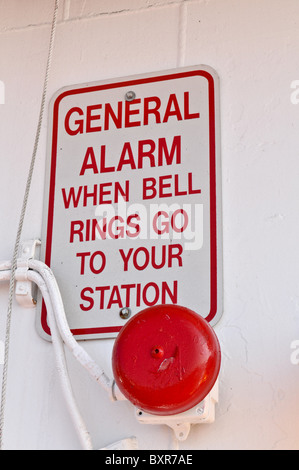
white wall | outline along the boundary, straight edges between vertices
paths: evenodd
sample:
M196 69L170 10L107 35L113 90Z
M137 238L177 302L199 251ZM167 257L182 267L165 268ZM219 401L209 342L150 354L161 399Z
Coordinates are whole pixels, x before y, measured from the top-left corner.
M299 371L291 361L291 343L299 337L299 251L297 247L299 224L299 141L298 137L299 105L291 103L291 82L299 78L299 4L296 0L65 0L60 5L56 43L49 87L48 99L62 86L189 65L208 64L217 70L221 83L221 110L223 198L224 315L215 329L221 343L223 358L220 385L220 399L214 424L193 428L188 440L180 445L180 449L299 449ZM5 85L5 104L0 105L1 126L0 177L0 259L11 258L37 122L54 0L0 0L0 79ZM4 444L6 449L76 449L80 447L64 404L55 368L52 347L36 334L34 311L21 309L14 303L11 340ZM167 449L172 445L171 434L167 428L141 425L136 422L130 404L123 402L111 404L105 394L70 357L69 366L77 399L96 449L134 434L138 439L140 448ZM45 118L22 239L41 237L41 228L47 123ZM109 372L111 340L86 343L86 347ZM4 340L5 315L7 306L8 286L0 285L0 340Z

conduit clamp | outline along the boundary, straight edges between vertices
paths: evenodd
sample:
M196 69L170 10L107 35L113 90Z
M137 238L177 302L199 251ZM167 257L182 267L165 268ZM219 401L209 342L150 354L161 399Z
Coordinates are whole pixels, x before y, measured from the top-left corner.
M19 256L17 262L17 267L15 275L15 291L16 299L20 306L24 308L35 308L36 304L36 287L33 282L28 280L27 274L29 269L29 260L34 259L36 253L37 247L41 246L41 241L37 239L32 240L28 240L21 243L19 252Z

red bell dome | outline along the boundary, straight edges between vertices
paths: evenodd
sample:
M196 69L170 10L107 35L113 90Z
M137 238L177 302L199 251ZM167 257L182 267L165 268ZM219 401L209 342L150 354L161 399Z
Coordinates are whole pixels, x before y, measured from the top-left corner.
M206 320L194 312L184 307L173 305L160 305L148 308L133 316L122 329L116 339L113 350L112 359L114 378L120 390L127 399L137 407L148 413L158 415L171 415L183 412L195 406L203 400L211 390L219 374L221 359L219 342L213 329Z

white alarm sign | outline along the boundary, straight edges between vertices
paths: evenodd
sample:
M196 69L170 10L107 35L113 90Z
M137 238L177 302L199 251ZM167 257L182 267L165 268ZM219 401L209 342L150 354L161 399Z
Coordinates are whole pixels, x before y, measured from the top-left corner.
M50 104L46 184L42 244L42 259L52 270L60 288L70 329L77 339L115 337L129 317L146 308L159 304L176 304L188 307L214 325L222 314L221 178L219 144L219 86L217 74L208 66L198 66L63 88L55 95ZM46 308L42 303L38 318L38 328L43 337L50 339Z

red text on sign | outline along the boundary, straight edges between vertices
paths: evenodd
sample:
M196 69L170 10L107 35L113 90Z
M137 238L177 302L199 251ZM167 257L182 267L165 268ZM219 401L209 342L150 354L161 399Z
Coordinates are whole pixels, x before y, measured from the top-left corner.
M122 249L118 250L121 256L124 264L124 271L129 271L129 262L132 267L140 271L146 269L149 265L155 269L160 269L166 266L169 268L173 267L174 263L174 260L176 260L175 264L181 267L183 265L182 258L183 249L181 245L177 244L173 245L163 245L160 251L157 246L152 246L150 250L145 247L140 247L136 249L130 248L127 253Z
M164 304L171 302L171 303L176 304L178 300L178 281L173 281L173 285L171 287L166 281L162 281L161 285L154 282L150 282L144 285L137 283L110 286L111 285L102 286L98 286L94 288L90 287L86 287L82 290L80 295L82 302L80 305L81 310L86 312L95 307L101 310L106 309L110 309L115 306L118 308L122 308L127 306L134 307L140 307L142 303L146 306L152 306L157 304L158 302Z
M94 241L99 238L103 240L108 239L133 238L137 237L140 232L140 227L137 222L141 219L138 214L132 214L127 217L126 221L121 215L115 215L109 220L105 217L100 221L96 219L78 220L71 221L70 228L70 243L77 241L81 242L86 241Z
M96 153L93 147L88 147L84 157L83 163L80 172L80 176L84 176L86 171L90 171L94 174L114 172L123 170L123 168L132 170L141 169L145 167L160 167L164 165L181 164L181 136L175 136L170 147L167 143L166 138L159 138L157 143L151 139L142 140L138 141L136 150L133 151L132 146L130 142L125 142L122 149L117 165L109 166L106 161L106 145L101 145L99 153L99 158L96 157Z
M200 118L200 112L190 112L190 99L189 92L184 92L183 97L179 97L173 93L169 95L167 102L163 104L160 98L156 96L146 97L143 99L136 99L132 101L120 101L114 104L109 103L89 105L84 110L77 106L68 110L65 116L64 123L65 130L69 136L74 136L78 134L106 131L113 129L129 128L134 127L146 126L151 123L158 124L168 123L171 119L179 121Z

